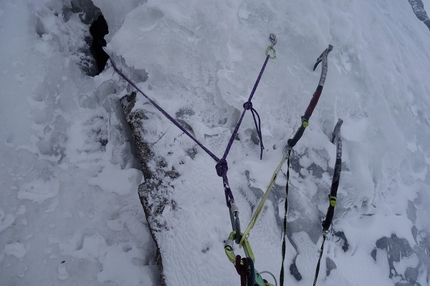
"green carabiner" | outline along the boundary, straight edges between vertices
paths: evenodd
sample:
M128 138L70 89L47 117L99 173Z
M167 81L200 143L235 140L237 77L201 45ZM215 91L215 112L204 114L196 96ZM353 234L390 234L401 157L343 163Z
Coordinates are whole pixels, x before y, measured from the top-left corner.
M268 46L266 50L265 54L271 58L269 59L276 59L276 51L273 46ZM273 53L273 57L272 55L269 55L270 51L274 52Z

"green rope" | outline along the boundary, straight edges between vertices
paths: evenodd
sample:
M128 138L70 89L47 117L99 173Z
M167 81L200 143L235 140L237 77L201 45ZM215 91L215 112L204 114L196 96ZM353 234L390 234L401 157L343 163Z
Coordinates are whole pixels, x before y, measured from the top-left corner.
M284 163L289 155L289 152L288 154L286 153L281 160L274 172L271 179L269 184L255 212L250 221L248 226L243 234L242 238L239 244L241 248L241 245L242 247L245 240L249 235L249 233L256 223L257 220L259 216L262 211L266 201L271 191L271 190L277 179L277 177Z

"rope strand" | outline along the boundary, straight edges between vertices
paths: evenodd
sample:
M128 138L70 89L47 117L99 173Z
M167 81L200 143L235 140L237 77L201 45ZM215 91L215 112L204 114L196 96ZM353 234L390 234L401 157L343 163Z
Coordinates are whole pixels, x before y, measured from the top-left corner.
M110 61L114 70L126 81L140 93L158 110L170 121L189 137L191 139L202 148L205 152L217 162L221 159L216 156L208 149L183 127L172 117L154 101L149 97L140 89L138 88L136 84L129 79L123 72L118 69L112 60L111 58Z

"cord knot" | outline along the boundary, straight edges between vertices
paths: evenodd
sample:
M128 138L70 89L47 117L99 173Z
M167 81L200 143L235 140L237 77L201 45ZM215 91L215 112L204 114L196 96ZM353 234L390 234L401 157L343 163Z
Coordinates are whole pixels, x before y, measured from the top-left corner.
M222 177L226 175L228 170L228 165L226 160L224 159L220 159L216 165L215 167L216 169L217 175L220 177Z
M250 101L246 102L243 104L244 109L247 110L251 110L253 107L252 102Z

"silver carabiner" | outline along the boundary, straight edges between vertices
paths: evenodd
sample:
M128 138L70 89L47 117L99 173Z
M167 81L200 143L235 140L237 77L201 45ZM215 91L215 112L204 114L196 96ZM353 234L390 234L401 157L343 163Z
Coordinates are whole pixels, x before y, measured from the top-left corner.
M242 235L241 232L239 216L239 212L238 208L235 204L234 201L231 201L230 204L230 209L229 207L231 222L233 231L235 231L236 232L235 241L238 245L239 243Z
M272 47L277 44L277 42L276 35L272 33L269 35L269 38L272 44Z

